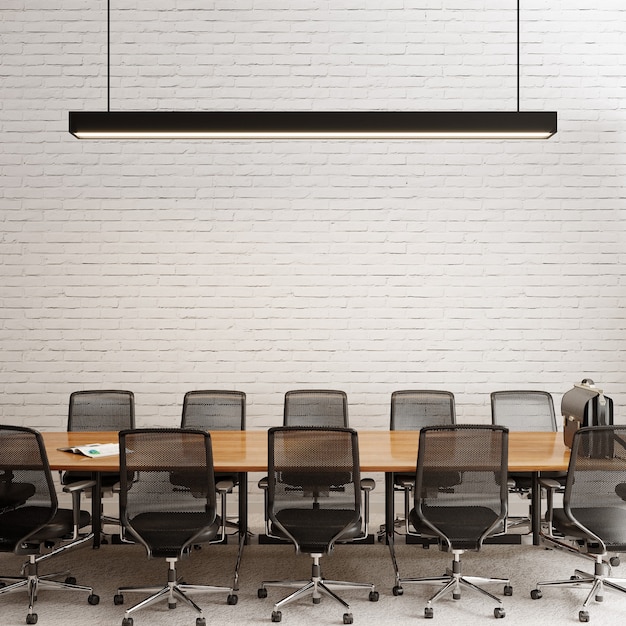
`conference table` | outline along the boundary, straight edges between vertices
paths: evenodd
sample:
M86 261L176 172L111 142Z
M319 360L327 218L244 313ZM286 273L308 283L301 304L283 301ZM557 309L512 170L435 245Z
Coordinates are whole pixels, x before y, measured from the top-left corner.
M385 524L388 541L393 540L394 504L393 483L394 473L414 473L416 466L419 431L358 430L360 466L362 473L385 473ZM531 473L533 481L531 505L533 544L539 544L540 512L540 491L538 482L541 472L566 471L569 463L569 449L564 445L562 432L509 432L508 471ZM92 472L97 484L93 491L92 520L94 535L94 548L99 546L101 530L99 477L101 472L119 472L119 455L91 458L59 449L97 443L117 443L119 434L115 431L99 432L64 432L42 432L51 469L56 470L71 470ZM243 431L210 431L215 472L238 473L240 478L238 510L240 520L248 520L248 503L247 474L251 472L267 472L267 430L247 430ZM240 527L240 538L245 540L248 525L243 523Z

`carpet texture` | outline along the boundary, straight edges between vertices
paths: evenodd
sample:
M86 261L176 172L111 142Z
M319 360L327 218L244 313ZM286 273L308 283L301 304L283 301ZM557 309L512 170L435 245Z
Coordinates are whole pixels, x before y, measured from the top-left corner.
M87 605L87 594L41 590L37 604L38 624L45 626L111 626L122 622L125 608L144 598L144 594L127 594L125 606L114 606L113 597L118 585L161 584L166 581L166 563L160 560L148 560L141 546L105 545L99 549L79 548L42 565L43 573L68 568L81 584L91 584L101 599L98 606ZM586 561L571 554L527 545L487 545L478 553L466 553L463 558L464 574L510 576L514 595L504 598L505 615L502 626L526 626L539 623L555 626L578 623L578 611L586 592L581 589L545 589L543 598L535 601L530 598L530 591L539 579L569 578L574 568L589 569ZM341 595L350 603L355 625L376 626L382 624L407 625L422 620L425 602L436 587L407 585L403 597L394 597L391 592L394 581L390 558L386 545L338 546L331 556L321 559L324 577L375 583L380 593L379 603L368 602L367 592L347 591ZM291 546L259 545L254 542L245 549L241 571L239 601L235 607L226 605L226 595L197 594L193 597L203 609L207 624L238 625L269 624L274 602L288 594L288 589L271 588L267 599L257 599L257 587L263 579L309 578L311 559L305 555L296 555ZM187 583L230 585L236 556L236 545L205 546L180 563L179 573ZM494 602L480 595L465 591L461 601L455 601L449 596L435 604L434 622L449 626L494 623ZM442 575L450 563L450 556L434 547L426 550L419 546L397 545L397 554L402 576ZM343 608L327 599L314 606L308 597L284 608L282 623L292 626L342 624ZM135 626L194 626L196 614L190 608L180 605L171 611L164 602L138 612L133 616ZM590 606L591 621L597 624L626 623L626 596L607 590L603 604L594 602ZM25 623L26 592L0 597L0 625L11 626ZM0 558L0 574L17 575L22 559L4 553ZM626 563L613 572L626 575ZM501 597L502 589L498 586L491 590Z

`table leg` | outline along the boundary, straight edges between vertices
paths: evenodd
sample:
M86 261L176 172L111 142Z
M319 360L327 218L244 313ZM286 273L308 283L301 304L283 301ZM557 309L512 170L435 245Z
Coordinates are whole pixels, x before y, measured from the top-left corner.
M236 593L239 589L239 573L244 545L248 544L248 474L241 471L238 475L238 523L239 527L238 540L238 550L232 589Z
M531 493L531 503L530 507L531 521L531 525L533 545L540 545L541 508L541 489L539 483L539 472L537 471L532 472Z
M93 472L92 476L95 483L94 487L92 489L92 502L91 521L93 536L93 549L99 549L101 544L102 524L102 520L103 510L102 506L101 473L99 472Z
M385 472L385 535L386 543L388 544L393 541L395 512L394 491L394 472Z

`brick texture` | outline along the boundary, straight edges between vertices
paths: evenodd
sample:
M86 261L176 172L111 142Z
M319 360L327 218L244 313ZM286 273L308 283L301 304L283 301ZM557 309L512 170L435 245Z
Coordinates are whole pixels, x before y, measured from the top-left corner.
M93 0L3 0L0 15L0 420L45 429L64 428L70 391L91 388L127 388L136 392L138 426L178 424L183 393L194 388L242 389L248 393L249 426L257 429L281 423L283 392L304 387L344 389L349 395L351 424L361 428L387 427L391 391L404 388L441 388L455 392L459 422L489 422L489 391L508 388L542 388L554 393L556 404L573 383L590 376L614 398L619 422L626 399L625 251L626 169L626 11L623 0L521 2L521 109L559 112L559 135L546 142L80 142L67 133L67 111L107 109L106 3ZM189 0L111 2L111 109L285 109L516 110L516 17L514 1L370 0L219 0L208 3Z

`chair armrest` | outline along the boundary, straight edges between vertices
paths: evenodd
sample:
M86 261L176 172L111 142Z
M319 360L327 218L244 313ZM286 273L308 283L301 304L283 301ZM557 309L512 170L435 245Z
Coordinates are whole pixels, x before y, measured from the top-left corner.
M361 489L367 492L372 491L375 489L376 484L374 479L368 478L363 478L365 479L361 479L360 486Z
M72 494L75 492L81 492L93 487L96 485L96 481L92 480L83 480L63 486L63 492Z
M267 475L258 481L258 487L263 490L264 496L264 507L265 529L265 533L267 536L271 536L270 527L270 523L268 515L268 502L267 500L268 496L267 492L268 492L269 483Z
M363 539L367 538L369 534L369 513L370 509L369 496L370 492L375 489L376 484L374 480L370 478L362 478L360 482L360 487L363 492L363 514L362 514L364 525L363 533L364 533Z
M404 478L406 479L402 479L398 480L396 484L398 485L403 489L408 490L406 489L411 490L414 488L415 484L415 478Z
M560 488L562 484L558 481L553 479L547 478L540 478L539 481L540 485L546 488L547 489L555 490Z
M545 519L548 523L549 527L549 534L552 535L553 517L553 505L555 492L562 487L561 483L555 479L547 478L543 478L539 477L539 486L546 489L546 512Z
M223 494L231 493L235 485L234 481L230 480L221 480L216 483L216 489L218 493Z
M80 523L81 501L81 494L86 490L95 487L97 481L91 480L83 480L63 486L63 492L71 494L72 498L72 506L73 528L72 536L71 540L74 541L80 537Z

